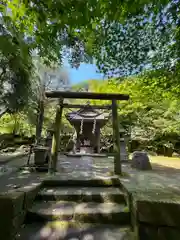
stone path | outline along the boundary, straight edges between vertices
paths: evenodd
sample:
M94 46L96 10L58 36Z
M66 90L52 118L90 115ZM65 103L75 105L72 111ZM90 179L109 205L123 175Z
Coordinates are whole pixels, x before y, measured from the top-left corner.
M147 191L152 191L174 193L180 193L180 171L172 169L168 167L162 166L155 164L153 164L153 171L140 171L132 169L129 165L123 163L122 167L123 171L129 174L129 177L120 179L124 185L130 190L146 192ZM104 158L100 158L96 157L94 158L90 156L84 156L80 158L76 157L72 158L73 157L68 157L64 155L60 155L58 162L58 168L61 173L57 173L57 177L59 177L62 179L78 179L99 178L97 177L106 179L113 174L113 169L114 161L112 157ZM27 156L21 157L12 161L7 164L10 168L16 169L20 166L24 165L27 161Z
M122 168L123 172L128 173L129 177L125 177L121 178L122 183L129 189L127 190L143 192L154 191L158 193L162 193L179 194L180 192L180 171L167 167L155 164L152 164L153 170L151 171L142 171L133 169L127 164L122 164ZM102 178L107 178L111 175L112 177L114 165L114 161L112 157L106 158L92 158L87 162L82 162L82 159L78 158L70 159L72 158L61 157L59 164L63 166L64 162L67 161L70 163L68 169L66 169L66 174L68 174L70 178L75 177L83 177L83 176L95 178L99 177ZM86 168L86 172L81 170L81 166L83 166L82 169Z
M38 240L42 239L51 240L59 239L66 240L130 240L131 236L130 227L128 227L130 223L130 214L126 202L124 194L118 187L114 187L111 181L112 177L107 176L109 170L101 167L99 171L97 166L94 166L94 159L89 156L84 156L80 158L72 158L63 156L59 156L58 168L59 172L54 175L40 174L44 180L42 188L37 195L32 207L28 212L26 224L19 233L17 239L21 240L25 239ZM99 181L104 178L110 180L110 184L108 187L107 182ZM36 222L34 226L34 221Z
M26 163L27 156L24 156L24 153L20 152L12 154L0 154L0 177L3 177L1 176L9 174L16 171L17 171L18 168Z
M22 157L25 155L26 155L28 154L23 151L25 150L19 150L19 151L4 153L0 153L0 165L3 164L8 164L18 159L24 158Z
M106 158L105 162L102 161L102 158L98 158L96 157L94 158L90 156L74 157L75 158L71 157L61 156L59 158L58 167L59 169L63 168L64 172L66 175L67 177L67 173L69 175L73 173L73 176L96 177L104 177L109 176L109 173L113 171L112 159L110 159L110 161ZM100 161L99 163L97 162Z
M112 176L114 162L113 158L93 158L89 156L84 156L80 158L74 158L63 156L59 156L58 167L59 172L51 176L43 173L38 175L34 173L21 173L18 181L16 174L15 174L8 179L6 187L2 184L2 190L6 190L10 185L15 183L20 184L24 183L29 184L31 176L33 184L34 184L33 176L40 176L40 180L45 179L56 183L58 185L54 186L53 191L60 197L58 201L65 197L63 192L67 187L67 192L71 187L71 197L75 198L83 193L87 194L93 189L88 189L83 186L80 187L79 185L72 189L72 187L67 184L71 184L75 183L78 184L76 180L82 183L88 181L102 179L111 180L117 178L117 176ZM166 171L166 168L162 169L153 165L153 171L140 171L133 169L127 164L123 164L122 167L123 171L129 174L125 177L120 178L121 182L125 188L130 191L145 194L143 197L148 195L148 193L152 192L160 195L163 201L166 195L166 199L172 198L173 200L175 195L178 198L180 186L180 176L179 172ZM84 233L85 232L92 236L89 239L105 240L110 239L114 240L119 239L130 239L125 230L120 227L113 227L106 224L100 227L94 226L86 227L82 229L78 227L78 232L73 232L74 236L68 234L66 240L75 239L86 240ZM52 232L50 227L45 224L38 225L37 234L44 234L48 232L51 236L51 237L45 239L57 239L57 234L64 234L62 227L59 233L59 227L54 227L55 232ZM94 212L90 208L86 209L82 208L82 203L77 212L90 214ZM54 205L48 207L46 206L42 211L44 215L46 209L49 209L48 215L49 214L53 215ZM29 239L22 236L27 236L24 229L19 239ZM93 195L101 194L102 186L99 186L99 189ZM29 225L28 231L35 233L34 227L31 229L32 225ZM61 180L65 182L61 182L61 189L57 189ZM22 159L15 164L22 164ZM111 194L111 191L107 190L106 194ZM51 190L51 198L54 193ZM37 236L34 240L40 239ZM63 224L61 220L58 224ZM112 192L116 192L115 188ZM71 232L71 228L67 230ZM50 191L52 186L49 186ZM39 210L40 212L40 208L37 204ZM35 210L34 213L39 212ZM59 217L59 212L57 214ZM77 198L74 202L76 202Z

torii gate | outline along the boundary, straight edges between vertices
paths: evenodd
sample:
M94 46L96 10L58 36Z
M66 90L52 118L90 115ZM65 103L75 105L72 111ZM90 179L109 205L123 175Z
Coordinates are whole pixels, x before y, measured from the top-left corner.
M121 174L121 169L120 148L119 127L118 114L117 109L117 100L128 100L129 96L124 94L112 93L107 93L85 92L73 92L53 91L49 91L45 93L45 94L47 98L59 98L59 103L57 107L56 112L54 131L52 143L51 153L51 157L50 172L52 172L56 171L56 168L58 156L58 149L59 145L60 137L61 122L63 109L64 107L68 108L72 108L73 106L72 104L65 104L63 103L65 98L84 99L110 100L112 101L111 107L112 113L113 130L114 148L114 154L115 152L114 161L114 170L115 174ZM92 108L104 109L106 107L104 106L93 106L91 105ZM84 107L84 105L79 105L79 107ZM73 105L76 107L77 107L77 105Z

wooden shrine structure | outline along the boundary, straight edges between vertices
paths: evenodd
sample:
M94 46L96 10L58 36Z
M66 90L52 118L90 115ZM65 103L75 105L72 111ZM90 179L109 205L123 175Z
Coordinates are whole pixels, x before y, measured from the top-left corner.
M86 103L86 104L77 111L73 111L69 113L66 114L66 118L75 129L76 133L75 131L76 140L74 144L74 153L81 152L82 152L83 149L89 153L100 153L100 129L105 125L111 115L108 113L103 113L98 111L91 106L89 102ZM108 107L111 108L111 106Z
M65 98L74 99L86 99L111 100L112 102L111 106L105 106L91 105L92 110L93 109L111 109L112 113L113 132L114 144L114 170L115 174L121 174L121 168L120 149L119 128L118 114L117 109L117 100L128 100L129 96L124 94L112 93L104 93L82 92L72 92L54 91L50 91L45 93L46 97L49 98L58 98L59 100L56 111L56 113L53 138L52 143L51 153L50 170L52 172L56 171L56 168L58 156L58 152L60 137L61 122L62 116L63 108L82 108L86 106L82 105L64 104L64 100Z

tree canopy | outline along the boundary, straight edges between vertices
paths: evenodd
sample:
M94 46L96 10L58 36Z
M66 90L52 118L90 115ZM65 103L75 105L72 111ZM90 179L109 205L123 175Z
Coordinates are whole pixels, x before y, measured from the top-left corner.
M46 65L62 64L64 58L67 58L72 67L78 67L81 62L90 62L95 59L100 71L109 76L125 76L140 73L150 68L148 81L145 74L143 78L146 83L151 79L158 75L156 83L161 83L161 85L167 89L168 85L177 90L179 76L180 34L180 0L161 0L121 1L89 0L85 1L79 0L54 0L56 1L44 0L37 1L33 0L15 0L13 1L5 0L0 4L1 18L0 55L1 65L1 74L0 78L4 100L10 109L19 110L28 100L29 93L31 90L31 81L34 71L32 56L32 52L35 50Z
M30 85L30 79L32 72L32 62L28 46L24 42L20 36L18 35L10 21L7 21L1 17L0 30L0 79L1 103L6 104L6 105L10 111L15 111L24 106L24 104L27 100L29 95Z
M118 76L122 76L139 73L147 69L167 69L171 71L178 64L180 53L179 45L180 39L180 8L179 10L180 0L175 1L161 1L161 5L155 4L151 1L144 6L144 12L138 12L132 16L131 14L123 20L125 22L115 21L105 21L99 31L99 38L102 40L99 42L100 50L95 49L95 55L97 54L97 60L100 70L111 77L113 75ZM137 1L137 5L136 9L141 9Z
M120 102L118 104L119 124L126 130L131 132L131 138L133 142L137 142L141 149L151 150L158 152L158 148L170 147L178 151L180 144L180 104L179 100L172 91L163 91L160 85L148 85L141 76L133 77L135 76L127 78L119 84L119 80L115 78L100 81L94 80L84 83L89 85L89 90L96 92L117 92L127 94L132 98L128 101ZM1 131L6 128L10 131L15 131L16 134L21 134L30 135L35 134L35 121L33 122L27 111L26 111L11 115L11 117L6 114L0 119ZM43 133L52 124L55 117L55 105L50 102L45 107L45 113L43 129ZM67 121L64 115L66 112L71 110L65 109L63 116L63 125L61 134L72 134L74 130ZM101 136L103 143L106 143L106 136L112 134L112 124L110 120L105 127L101 130L102 135ZM109 104L109 102L107 101L90 100L92 104ZM73 87L77 90L84 87L84 84ZM74 103L82 102L76 99ZM148 76L146 76L147 82L148 80Z
M31 48L38 49L39 54L47 60L62 60L63 55L67 54L72 65L77 66L82 61L89 60L92 56L100 60L102 59L106 64L109 55L111 60L118 58L113 54L119 52L123 55L126 51L126 57L129 53L129 49L124 46L128 44L132 52L132 44L137 52L138 41L143 46L148 39L146 46L142 48L141 53L145 51L147 54L148 45L156 45L157 41L150 43L149 37L157 34L156 38L161 39L160 28L163 32L164 26L175 22L177 18L178 1L173 1L167 11L167 4L171 1L165 0L160 0L156 1L152 0L134 1L109 1L100 0L76 1L72 0L64 1L52 1L48 0L42 1L22 1L18 0L14 1L5 0L4 12L10 16L11 20L16 27L18 31L22 33L29 43ZM123 49L117 49L112 45L116 46L118 41L120 43L124 42ZM151 22L151 27L147 23L149 19ZM142 38L145 32L145 39ZM164 21L165 16L168 20ZM158 27L158 31L154 30ZM105 68L100 69L105 71ZM169 12L171 16L168 16ZM107 57L105 58L106 53Z

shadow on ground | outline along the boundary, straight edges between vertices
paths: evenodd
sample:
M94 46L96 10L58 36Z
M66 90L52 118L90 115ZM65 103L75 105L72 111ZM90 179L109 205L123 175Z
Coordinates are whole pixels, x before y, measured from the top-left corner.
M180 169L175 168L167 166L166 166L159 164L155 163L151 163L152 165L153 170L154 172L158 172L168 174L180 174Z

